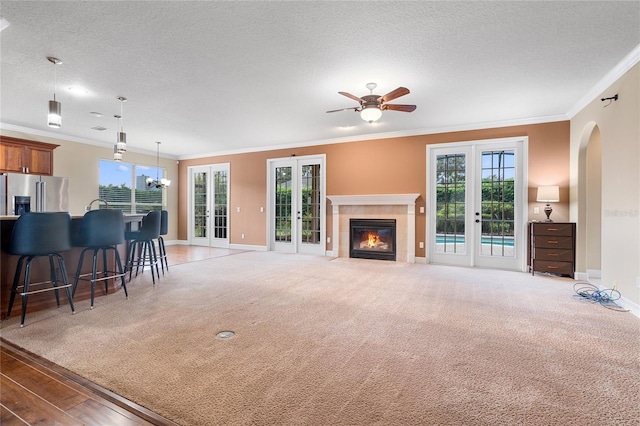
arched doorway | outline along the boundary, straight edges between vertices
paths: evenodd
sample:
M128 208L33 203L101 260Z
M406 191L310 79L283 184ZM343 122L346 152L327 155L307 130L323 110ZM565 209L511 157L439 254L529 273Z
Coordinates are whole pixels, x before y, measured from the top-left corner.
M597 281L600 277L601 266L602 206L602 145L600 129L595 122L590 122L585 127L582 134L579 158L579 169L578 192L579 196L578 235L582 235L583 247L577 254L583 258L576 260L582 265L590 280Z

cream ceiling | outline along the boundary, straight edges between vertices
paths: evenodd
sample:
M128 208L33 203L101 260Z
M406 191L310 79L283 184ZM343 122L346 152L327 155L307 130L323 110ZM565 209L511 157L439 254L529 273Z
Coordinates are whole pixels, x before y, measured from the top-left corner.
M461 2L366 2L270 1L266 2L160 1L1 1L0 15L10 24L1 33L1 101L0 120L2 128L110 146L115 142L116 120L112 117L121 110L117 96L126 96L123 123L131 150L155 152L155 141L162 141L162 154L178 158L394 135L415 134L498 125L566 119L598 83L640 44L640 1ZM404 85L411 93L393 102L418 105L414 113L386 111L377 125L367 124L352 110L328 114L324 111L358 105L336 92L343 91L365 96L367 82L377 82L380 95ZM57 131L46 126L47 101L53 96L54 67L45 57L59 57L64 64L57 66L57 99L62 102L63 124ZM74 96L67 88L81 85L88 93ZM101 132L90 129L98 125L109 129ZM93 111L105 114L100 119L90 115Z

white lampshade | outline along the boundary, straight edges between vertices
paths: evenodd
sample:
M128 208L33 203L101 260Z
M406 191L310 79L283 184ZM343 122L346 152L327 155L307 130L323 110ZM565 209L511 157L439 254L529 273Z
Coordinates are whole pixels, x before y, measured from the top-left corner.
M54 99L49 101L48 124L50 127L57 128L61 128L61 103L55 100L55 96Z
M559 186L539 186L537 193L537 202L545 202L547 203L552 202L559 202Z
M371 122L377 121L382 116L382 112L378 107L372 106L370 107L364 106L361 112L361 118L366 121Z
M163 178L160 181L161 185L164 186L170 186L171 182L169 179Z

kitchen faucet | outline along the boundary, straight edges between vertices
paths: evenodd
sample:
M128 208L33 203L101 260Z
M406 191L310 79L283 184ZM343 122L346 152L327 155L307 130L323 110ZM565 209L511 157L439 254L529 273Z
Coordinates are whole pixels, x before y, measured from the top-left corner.
M108 209L109 205L107 201L103 199L98 198L93 200L92 200L88 206L86 207L86 211L90 211L94 202L103 202Z

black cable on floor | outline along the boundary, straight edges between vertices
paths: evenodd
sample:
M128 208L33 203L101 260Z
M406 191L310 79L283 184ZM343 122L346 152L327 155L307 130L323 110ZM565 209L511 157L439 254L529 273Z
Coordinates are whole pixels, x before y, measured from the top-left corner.
M573 297L579 297L595 303L599 303L606 308L621 312L628 312L629 310L623 308L616 303L615 302L620 299L621 293L616 289L600 289L595 285L588 282L581 281L574 284L574 290L577 295Z

